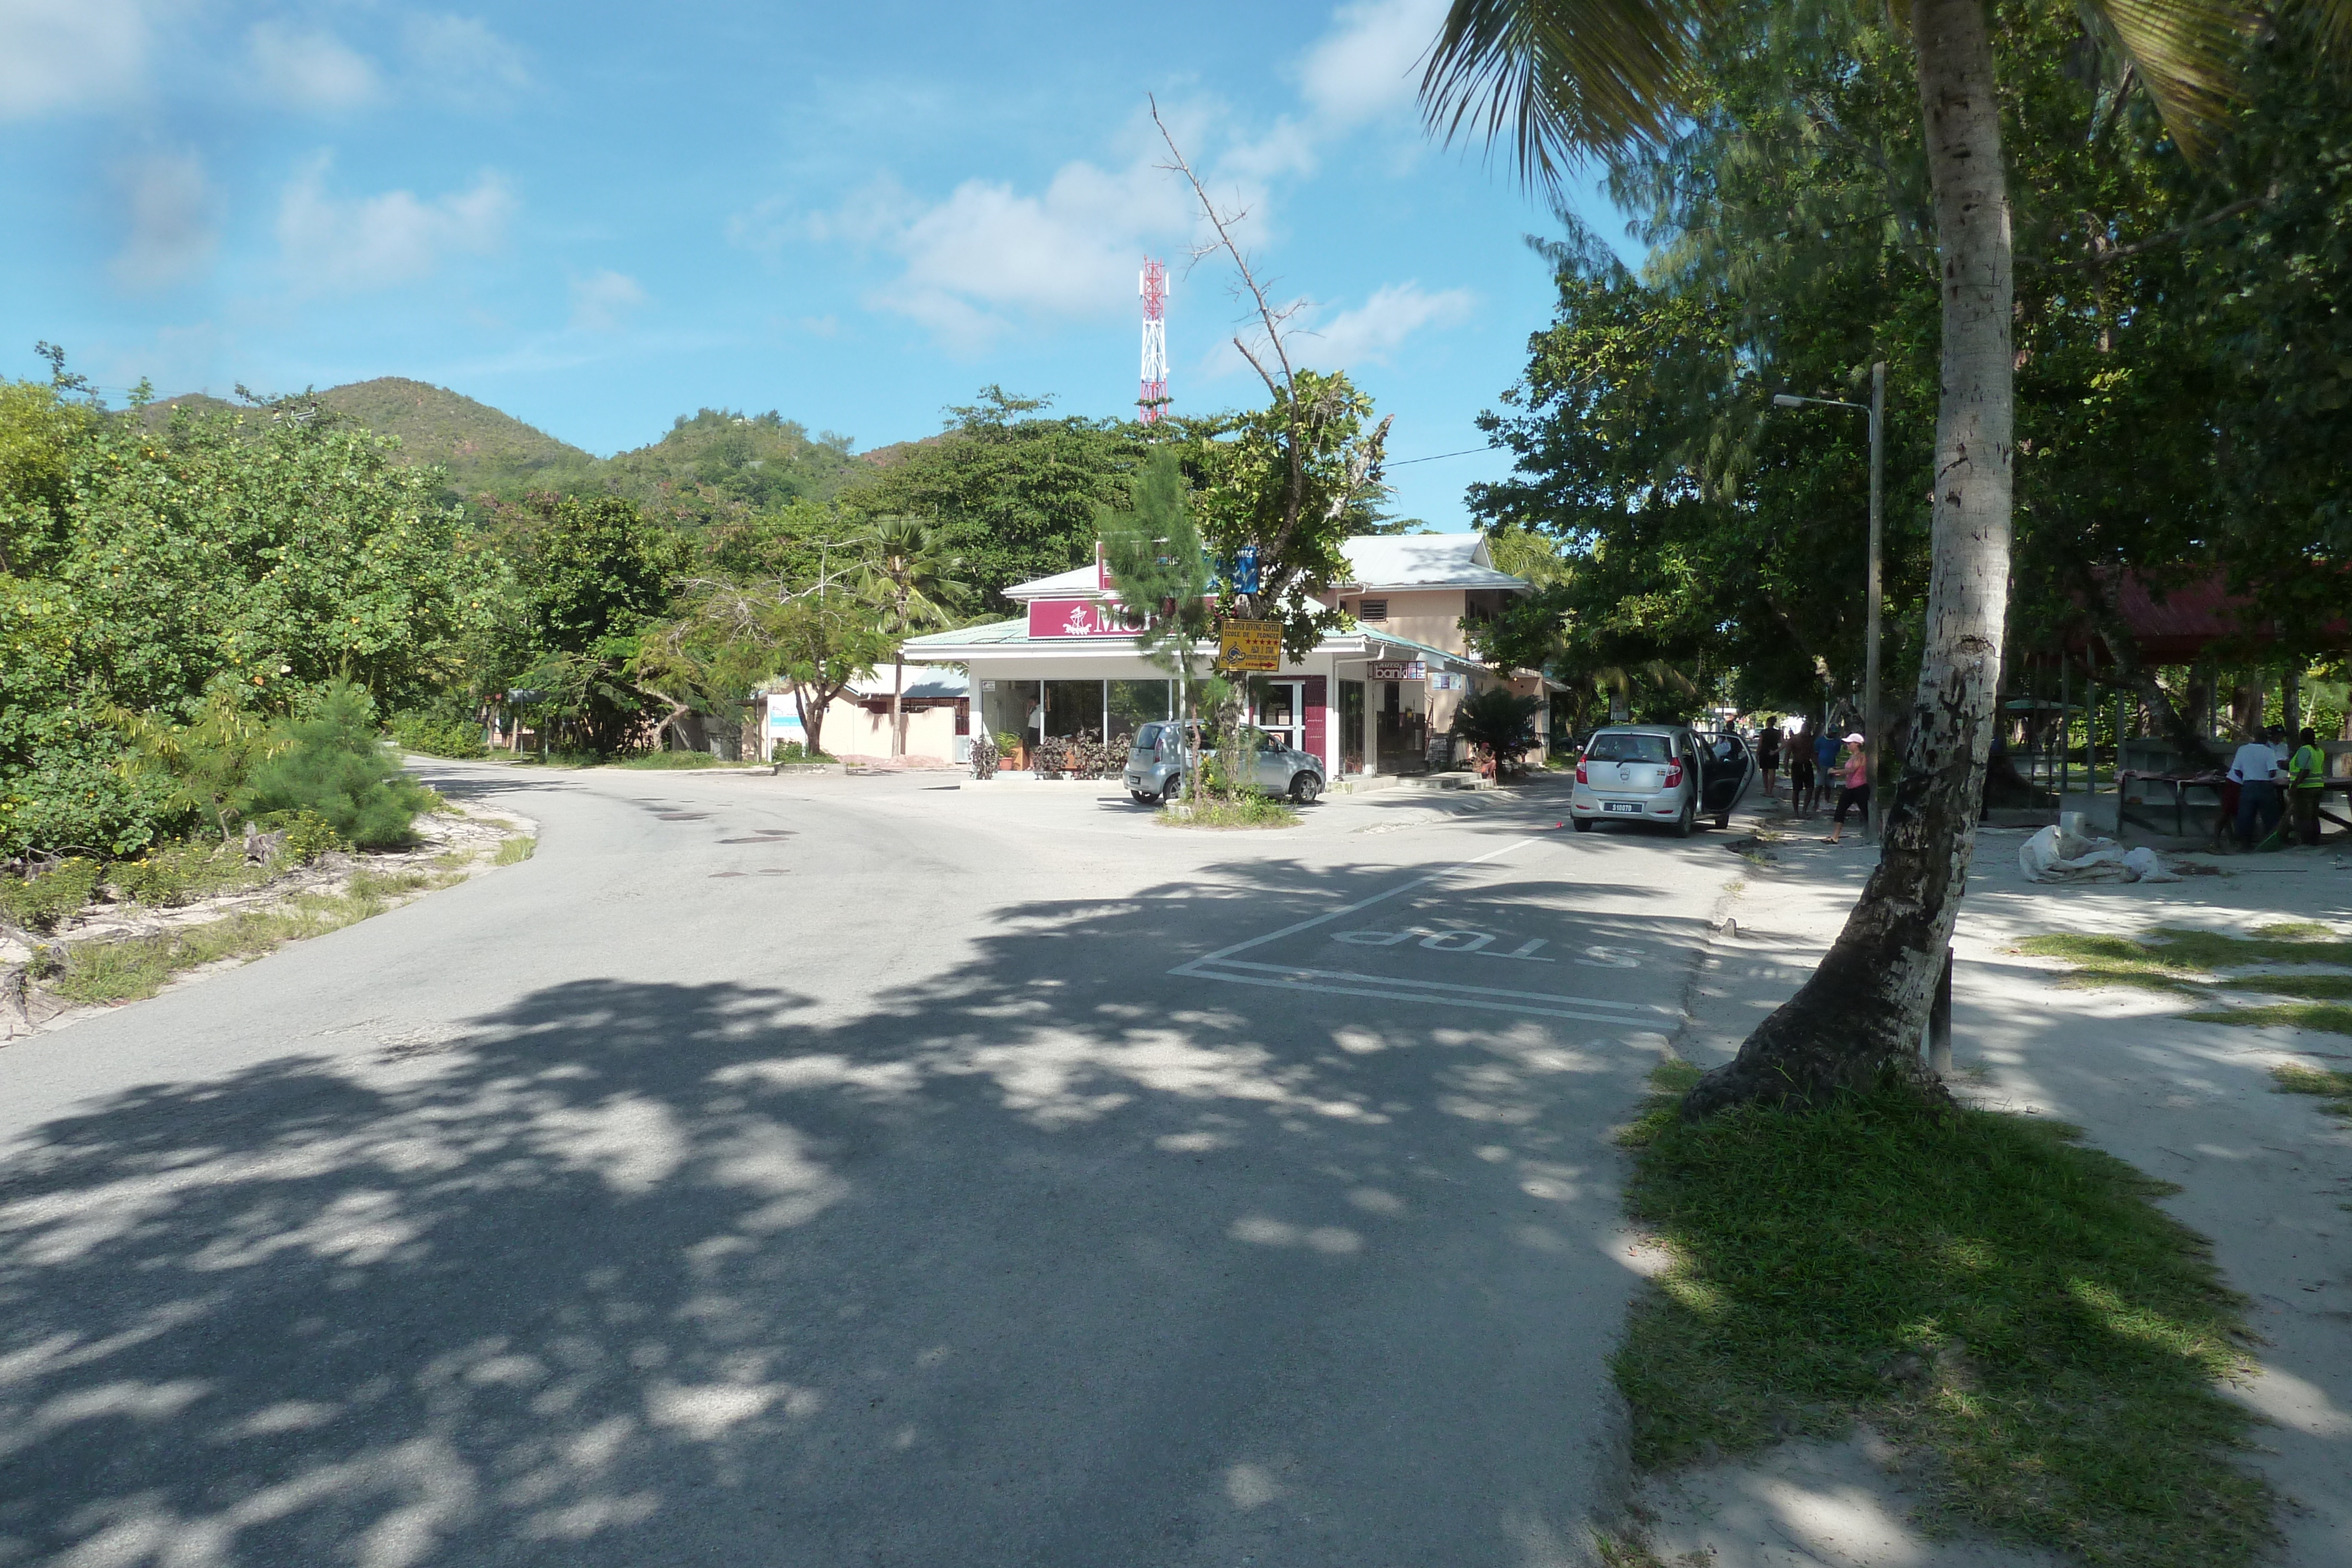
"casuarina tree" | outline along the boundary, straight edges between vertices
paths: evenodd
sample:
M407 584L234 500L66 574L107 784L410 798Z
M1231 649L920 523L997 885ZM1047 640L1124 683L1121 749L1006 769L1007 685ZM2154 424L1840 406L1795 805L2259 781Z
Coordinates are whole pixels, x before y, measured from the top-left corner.
M1989 0L1912 0L1907 7L1933 200L1940 300L1940 390L1932 486L1933 556L1921 668L1901 779L1886 812L1880 861L1836 943L1809 981L1748 1039L1736 1060L1705 1077L1684 1103L1693 1116L1747 1101L1802 1104L1911 1068L1958 909L1995 723L2010 570L2014 382L2011 241ZM1455 0L1430 55L1421 90L1433 128L1505 141L1523 174L1548 188L1574 162L1662 145L1692 102L1702 36L1724 0ZM2123 55L2184 153L2201 153L2236 94L2236 65L2262 14L2237 0L2085 0L2101 36ZM2352 28L2352 0L2305 0L2339 37Z

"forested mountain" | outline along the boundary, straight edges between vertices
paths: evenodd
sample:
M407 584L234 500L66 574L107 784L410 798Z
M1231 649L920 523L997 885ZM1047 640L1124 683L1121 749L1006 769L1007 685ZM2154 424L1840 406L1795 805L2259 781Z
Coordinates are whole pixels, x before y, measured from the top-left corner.
M462 393L404 378L384 377L317 392L316 401L376 434L399 437L407 465L436 465L446 471L448 498L514 500L532 492L580 495L615 494L677 520L700 521L744 507L765 508L796 498L826 499L866 467L844 435L810 435L805 426L772 412L754 415L708 408L677 418L671 430L656 442L604 460ZM152 419L177 406L196 413L232 411L239 405L196 392L151 404Z

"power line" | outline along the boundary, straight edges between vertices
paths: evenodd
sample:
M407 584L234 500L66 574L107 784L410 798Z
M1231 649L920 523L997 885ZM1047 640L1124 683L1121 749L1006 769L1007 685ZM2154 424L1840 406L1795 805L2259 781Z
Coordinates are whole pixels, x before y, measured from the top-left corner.
M1436 455L1418 458L1402 460L1383 465L1384 468L1401 466L1484 452L1493 452L1500 449L1490 445L1486 447L1467 449L1454 453Z

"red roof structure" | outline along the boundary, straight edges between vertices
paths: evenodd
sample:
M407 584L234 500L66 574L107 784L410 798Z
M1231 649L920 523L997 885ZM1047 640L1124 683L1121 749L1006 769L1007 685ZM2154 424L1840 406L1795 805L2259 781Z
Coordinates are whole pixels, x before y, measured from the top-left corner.
M2224 574L2219 571L2166 590L2153 590L2137 572L2124 573L2116 598L2116 612L2134 642L2138 661L2146 664L2185 664L2198 662L2213 643L2230 642L2261 649L2280 640L2273 623L2252 621L2252 600L2228 591ZM2352 627L2340 620L2329 622L2308 645L2345 646L2352 643ZM2098 634L2085 630L2069 637L2069 651L2084 651Z

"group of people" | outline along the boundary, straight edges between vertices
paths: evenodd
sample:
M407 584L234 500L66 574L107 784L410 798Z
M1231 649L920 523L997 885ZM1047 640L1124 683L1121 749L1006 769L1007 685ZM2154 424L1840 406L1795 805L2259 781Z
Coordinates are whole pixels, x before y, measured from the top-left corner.
M1777 723L1765 726L1755 737L1754 747L1767 799L1777 799L1778 779L1785 747L1791 790L1791 810L1807 817L1822 807L1825 787L1835 779L1837 789L1832 831L1824 842L1838 843L1850 810L1856 812L1866 827L1870 819L1870 782L1864 737L1857 731L1840 737L1835 729L1818 729L1810 718L1797 734L1788 736Z
M2301 728L2294 749L2290 753L2284 727L2273 725L2239 747L2226 776L2237 789L2235 834L2242 848L2252 850L2265 841L2282 820L2282 789L2292 806L2293 836L2297 842L2315 846L2320 842L2319 810L2326 788L2326 763L2313 727Z

